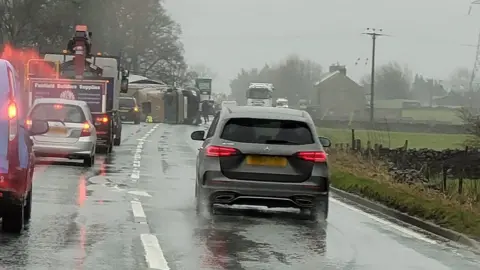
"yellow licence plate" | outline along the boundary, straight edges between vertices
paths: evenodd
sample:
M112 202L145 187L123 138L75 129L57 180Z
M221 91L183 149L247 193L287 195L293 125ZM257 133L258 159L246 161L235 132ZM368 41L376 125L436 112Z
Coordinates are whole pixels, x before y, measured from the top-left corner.
M49 129L49 133L54 134L65 135L67 132L68 131L64 128L60 127L50 127Z
M283 167L287 166L287 159L282 157L261 156L247 156L247 157L246 161L248 165L264 166Z
M129 112L129 110L119 110L119 112Z

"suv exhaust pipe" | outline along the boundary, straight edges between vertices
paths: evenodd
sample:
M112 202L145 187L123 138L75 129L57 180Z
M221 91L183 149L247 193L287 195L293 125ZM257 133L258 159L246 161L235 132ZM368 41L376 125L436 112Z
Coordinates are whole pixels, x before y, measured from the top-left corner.
M306 196L302 196L300 197L294 197L293 200L295 203L296 204L301 207L313 207L314 205L313 198L310 198Z
M214 197L214 203L226 204L230 203L235 200L235 195L233 194L222 194Z

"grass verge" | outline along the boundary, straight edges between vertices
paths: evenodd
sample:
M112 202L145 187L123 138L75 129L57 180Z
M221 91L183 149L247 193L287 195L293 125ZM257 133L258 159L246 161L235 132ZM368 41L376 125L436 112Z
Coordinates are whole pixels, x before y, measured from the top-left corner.
M392 132L372 130L355 130L355 135L356 139L360 139L365 146L368 140L373 144L377 143L381 144L385 147L396 148L403 146L406 140L408 140L408 148L426 148L439 150L448 149L463 148L465 140L469 138L469 135L459 134L445 134L423 133ZM318 128L318 135L327 137L331 139L333 143L351 143L351 129Z
M331 165L332 163L332 175L331 180L334 187L369 199L380 203L386 206L419 218L430 221L438 225L467 235L476 239L480 239L480 205L466 202L461 202L453 198L449 198L443 194L432 190L427 189L421 185L410 185L393 182L385 172L381 165L369 164L369 162L361 162L355 157L350 157L345 154L332 154Z

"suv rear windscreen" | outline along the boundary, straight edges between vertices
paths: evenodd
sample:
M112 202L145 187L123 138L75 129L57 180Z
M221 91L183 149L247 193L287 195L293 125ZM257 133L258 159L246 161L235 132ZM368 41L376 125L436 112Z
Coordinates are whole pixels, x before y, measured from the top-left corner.
M238 118L233 118L227 122L222 132L221 139L237 142L246 143L269 144L303 145L314 143L313 135L308 125L303 122L288 120L266 119Z
M58 104L48 104L40 104L36 105L30 114L30 117L34 120L57 121L59 120L64 122L73 123L84 123L86 120L85 116L82 110L79 106L72 105Z
M122 107L127 107L132 108L136 106L135 101L134 99L130 99L123 98L119 99L119 106Z

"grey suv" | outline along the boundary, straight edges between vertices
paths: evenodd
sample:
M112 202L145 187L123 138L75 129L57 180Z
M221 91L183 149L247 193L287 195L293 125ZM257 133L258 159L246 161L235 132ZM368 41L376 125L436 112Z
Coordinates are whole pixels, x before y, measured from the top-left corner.
M270 207L297 207L312 220L317 220L319 213L325 220L328 214L329 186L329 176L326 153L323 147L330 147L330 139L317 136L315 125L307 112L293 109L265 107L236 106L223 108L216 115L208 131L196 131L191 134L191 139L204 142L197 156L196 174L196 188L195 188L197 211L204 209L214 214L214 204L231 205L258 205Z

